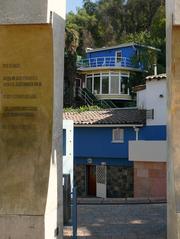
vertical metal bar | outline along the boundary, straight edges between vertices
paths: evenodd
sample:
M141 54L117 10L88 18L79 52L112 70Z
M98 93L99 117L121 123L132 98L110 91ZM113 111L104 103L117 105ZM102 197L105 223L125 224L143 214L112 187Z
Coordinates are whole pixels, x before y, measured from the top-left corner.
M72 239L77 239L77 191L75 186L73 189L73 201L72 216L73 231L73 235Z

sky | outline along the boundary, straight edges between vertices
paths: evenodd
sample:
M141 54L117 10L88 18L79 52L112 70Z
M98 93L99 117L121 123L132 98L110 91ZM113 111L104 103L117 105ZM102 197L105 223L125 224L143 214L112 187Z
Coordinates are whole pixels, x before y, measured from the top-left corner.
M79 7L83 6L82 5L83 0L67 0L67 8L66 10L67 12L71 11L76 12L76 8Z

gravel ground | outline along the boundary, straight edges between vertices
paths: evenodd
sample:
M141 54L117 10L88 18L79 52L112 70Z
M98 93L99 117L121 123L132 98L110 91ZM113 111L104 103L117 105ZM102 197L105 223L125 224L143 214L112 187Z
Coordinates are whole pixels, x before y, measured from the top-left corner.
M85 238L90 239L167 239L166 232L167 234L166 223L166 204L164 203L162 204L146 204L112 205L78 205L78 238L85 239ZM71 227L64 227L64 238L71 238L70 236L72 232Z

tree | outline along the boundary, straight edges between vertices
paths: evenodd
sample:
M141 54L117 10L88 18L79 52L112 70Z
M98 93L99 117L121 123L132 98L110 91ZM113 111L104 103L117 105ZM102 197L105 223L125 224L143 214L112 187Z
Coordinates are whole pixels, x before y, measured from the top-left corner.
M149 31L151 27L152 20L154 16L154 14L162 3L162 0L128 0L125 7L126 15L126 21L125 25L126 29L125 29L127 33L135 33L145 31Z
M78 9L77 14L71 12L67 14L66 27L66 39L65 62L65 88L70 89L70 93L65 93L70 95L65 99L69 99L69 104L71 104L72 90L73 81L75 77L76 67L75 61L78 55L84 56L86 48L94 48L106 46L111 46L127 42L133 42L153 46L160 49L162 51L158 55L158 66L159 72L165 71L165 5L164 0L96 0L96 3L90 0L83 0L83 7ZM144 59L144 63L148 68L154 60L153 54L149 53L151 57L147 57L147 51L141 51L141 60Z
M64 87L64 106L71 106L73 103L73 90L74 82L76 75L76 64L77 54L76 52L79 45L79 33L74 29L69 26L69 28L67 25L66 29L65 48L65 68Z
M157 10L152 20L151 29L150 28L151 35L153 39L153 45L161 50L160 54L158 54L158 67L160 72L165 72L166 64L166 30L165 32L166 26L165 8L165 4L161 3L161 5Z
M83 0L83 6L87 13L87 14L91 16L96 14L97 4L93 2L90 0Z

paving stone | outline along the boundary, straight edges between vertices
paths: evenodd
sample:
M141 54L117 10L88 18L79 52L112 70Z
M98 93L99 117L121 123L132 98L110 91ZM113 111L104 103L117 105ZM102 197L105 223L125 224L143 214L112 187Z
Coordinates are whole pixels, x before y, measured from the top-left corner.
M166 232L166 204L127 204L125 205L78 205L78 238L83 239L119 239L167 239ZM67 236L69 237L70 227L66 227L65 231Z

